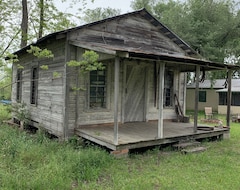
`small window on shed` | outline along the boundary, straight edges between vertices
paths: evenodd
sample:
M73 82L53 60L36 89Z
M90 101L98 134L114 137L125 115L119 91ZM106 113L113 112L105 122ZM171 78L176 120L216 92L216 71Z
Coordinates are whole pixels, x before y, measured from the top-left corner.
M232 104L230 105L235 106L240 106L240 92L233 92L232 95Z
M227 93L225 92L219 92L219 105L227 105Z
M89 108L106 108L106 88L107 90L106 81L106 69L102 70L90 71L90 78L89 101Z
M38 69L39 68L35 67L33 69L32 67L31 76L31 87L30 102L31 104L35 104L36 106L37 102L37 96L38 80Z
M206 91L199 91L199 102L206 102Z
M17 102L21 102L22 96L22 70L17 70L16 85L16 98Z

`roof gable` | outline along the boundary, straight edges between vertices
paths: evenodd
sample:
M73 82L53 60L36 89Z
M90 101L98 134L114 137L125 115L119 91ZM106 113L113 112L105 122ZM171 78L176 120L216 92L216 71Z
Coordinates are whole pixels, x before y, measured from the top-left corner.
M75 28L73 32L72 30L69 35L69 39L73 41L75 45L77 44L81 47L94 47L103 48L111 50L128 51L137 53L154 54L171 54L193 56L193 57L200 56L176 35L172 32L165 26L157 20L149 13L144 9L110 18L99 21Z

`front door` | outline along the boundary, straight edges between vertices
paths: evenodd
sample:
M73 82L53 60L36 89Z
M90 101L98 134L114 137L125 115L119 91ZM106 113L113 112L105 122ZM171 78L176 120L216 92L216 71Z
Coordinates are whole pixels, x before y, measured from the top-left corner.
M145 65L137 64L128 64L126 67L126 72L125 97L125 101L124 118L124 122L145 121L145 87L146 69Z

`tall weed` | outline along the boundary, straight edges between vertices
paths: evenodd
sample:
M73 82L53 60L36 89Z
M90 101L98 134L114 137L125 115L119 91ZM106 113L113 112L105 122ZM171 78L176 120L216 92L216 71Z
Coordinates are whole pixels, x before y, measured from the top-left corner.
M10 109L11 111L11 106L10 105L6 105L0 104L0 124L4 123L2 122L11 118L11 113Z

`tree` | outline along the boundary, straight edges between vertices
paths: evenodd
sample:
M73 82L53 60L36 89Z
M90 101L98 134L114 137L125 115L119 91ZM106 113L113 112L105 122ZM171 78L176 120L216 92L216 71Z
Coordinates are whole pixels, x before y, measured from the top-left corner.
M194 49L204 57L212 61L223 63L226 57L232 56L239 57L240 40L238 36L240 35L240 13L239 6L237 7L233 0L188 0L184 2L180 1L167 0L163 1L157 0L150 0L146 1L136 0L132 2L132 9L139 9L141 6L148 7L154 16L176 33ZM210 73L207 73L207 78L221 78L225 77L224 72L214 72Z
M84 15L83 20L87 23L88 23L104 19L118 15L122 12L121 11L120 9L113 9L109 7L107 8L98 8L91 10L92 9L88 9L84 12L85 16Z
M154 12L153 8L155 7L157 0L135 0L131 2L131 6L133 10L138 10L144 8L148 10L148 11L152 13Z
M21 42L20 46L21 48L27 45L28 31L28 13L27 0L22 0L22 16L21 31L22 31Z

